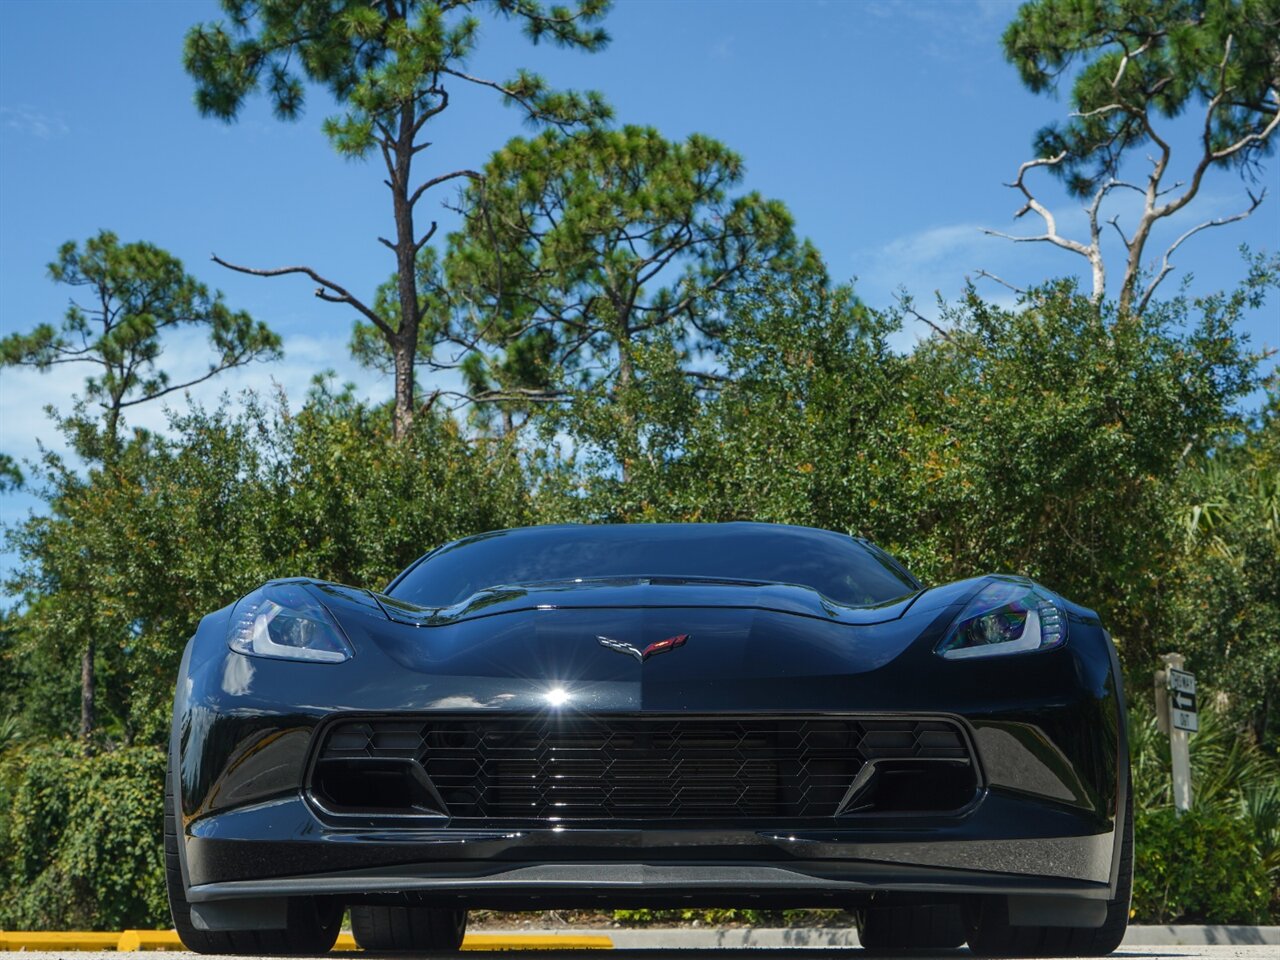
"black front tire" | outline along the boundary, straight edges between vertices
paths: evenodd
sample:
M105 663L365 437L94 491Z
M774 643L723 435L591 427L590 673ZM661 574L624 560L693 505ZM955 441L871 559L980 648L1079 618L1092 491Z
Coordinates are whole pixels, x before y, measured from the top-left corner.
M175 929L185 947L195 953L241 955L316 955L330 952L341 930L342 906L330 901L307 897L290 898L287 907L286 928L281 930L254 930L209 931L197 929L192 922L190 906L186 897L179 859L172 762L167 772L164 806L164 844L166 883L169 903Z
M467 911L438 908L370 905L353 905L350 910L353 937L362 950L374 952L453 952L460 948L466 929Z
M857 912L856 919L860 944L867 951L877 953L918 950L954 949L964 945L966 935L960 906L949 904L926 904L921 905L872 906Z
M1109 955L1119 947L1126 932L1131 904L1134 848L1132 790L1131 783L1126 802L1118 882L1115 898L1108 901L1106 919L1100 928L1087 928L1036 926L1014 926L1008 923L1007 902L1002 898L985 899L968 918L968 943L973 953L982 956L1015 956L1032 957L1055 956L1097 957Z

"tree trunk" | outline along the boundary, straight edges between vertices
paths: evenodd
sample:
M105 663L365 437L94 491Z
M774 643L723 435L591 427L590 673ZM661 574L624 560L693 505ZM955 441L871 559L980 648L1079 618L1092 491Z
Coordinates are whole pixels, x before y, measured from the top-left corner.
M406 342L406 338L402 335L393 342L395 398L393 420L393 436L398 440L405 439L412 427L415 412L413 402L415 389L414 350L416 331L413 340Z
M120 417L119 398L113 398L113 402L106 412L104 426L104 435L105 445L102 459L106 461L112 459L117 450L118 444L119 423Z
M1096 307L1103 302L1106 292L1106 285L1105 264L1099 251L1090 257L1092 280L1092 302Z
M1136 298L1137 286L1141 276L1142 257L1150 232L1151 225L1144 218L1131 240L1123 280L1118 299L1118 312L1121 317L1127 317L1131 311Z
M634 379L634 371L630 348L630 331L624 325L619 334L618 346L619 354L619 364L617 388L617 397L622 406L622 438L620 463L623 483L628 484L631 478L631 461L638 453L638 429L633 415L629 407L631 389Z
M90 738L96 725L96 684L95 667L96 655L94 639L88 637L82 654L80 675L81 699L80 739L87 742ZM121 417L121 406L124 393L122 388L112 396L105 416L104 435L105 442L101 452L101 460L105 471L113 472L115 463L120 450L119 432ZM95 601L91 593L88 598L90 606L96 606ZM125 378L118 375L116 383L123 383ZM114 482L120 483L118 476Z
M412 102L401 106L399 131L394 150L396 175L392 180L393 203L396 228L397 289L399 305L400 323L396 338L392 343L395 367L395 404L393 435L398 441L406 436L414 419L415 358L420 318L416 279L417 240L415 235L413 207L409 200L409 185L414 147L414 130L415 112Z
M85 741L89 740L95 725L95 696L96 692L94 671L95 663L95 650L93 641L89 639L82 654L81 663L81 707L80 738Z

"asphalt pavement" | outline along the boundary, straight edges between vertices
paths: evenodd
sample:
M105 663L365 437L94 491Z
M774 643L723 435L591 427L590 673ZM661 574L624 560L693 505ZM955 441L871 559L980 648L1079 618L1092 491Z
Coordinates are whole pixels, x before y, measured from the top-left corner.
M649 949L614 949L606 954L613 960L760 960L763 953L771 960L818 960L853 957L865 954L856 946L842 949L793 947L730 949L706 948L659 948ZM1184 945L1166 946L1124 947L1111 956L1121 960L1162 960L1166 957L1193 960L1277 960L1276 945ZM164 958L196 958L195 954L172 952L40 952L22 951L23 960L157 960ZM540 950L527 952L542 960L584 960L584 955L600 955L594 951L564 951ZM968 951L941 951L935 954L913 953L910 960L955 960L969 956ZM472 960L509 960L511 952L485 951L467 951L459 956ZM205 956L200 960L222 960ZM244 960L227 956L226 960Z
M757 928L741 927L619 928L471 930L462 951L467 959L508 957L522 947L539 960L579 960L604 948L616 960L814 960L871 957L858 946L856 930L836 928ZM1180 926L1130 925L1123 945L1113 956L1122 960L1280 960L1280 926ZM128 931L122 934L0 934L0 950L21 952L25 960L175 960L197 956L175 949L179 944L172 931ZM910 960L963 960L970 955L967 950L910 953ZM349 954L355 947L349 933L340 937L333 958ZM104 949L114 936L123 950ZM153 949L134 952L140 946Z

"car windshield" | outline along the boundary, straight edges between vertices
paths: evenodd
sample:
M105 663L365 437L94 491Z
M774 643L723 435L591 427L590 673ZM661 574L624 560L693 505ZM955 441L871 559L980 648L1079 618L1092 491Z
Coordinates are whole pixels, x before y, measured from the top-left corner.
M582 579L649 577L761 581L805 586L842 605L863 606L885 603L914 592L919 586L886 555L848 536L821 530L765 524L637 524L534 527L488 533L446 545L413 567L389 589L390 597L424 607L451 606L490 586Z

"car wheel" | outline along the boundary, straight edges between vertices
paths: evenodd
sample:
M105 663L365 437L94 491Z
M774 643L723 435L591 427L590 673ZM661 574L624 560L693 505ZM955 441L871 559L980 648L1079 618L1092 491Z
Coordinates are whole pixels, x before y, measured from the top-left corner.
M973 953L988 956L1105 956L1116 950L1123 940L1129 918L1133 873L1133 824L1132 791L1130 787L1126 803L1118 883L1115 898L1108 901L1106 920L1100 928L1083 928L1039 926L1014 926L1008 923L1007 905L1003 898L987 900L969 917L967 941Z
M870 907L857 913L856 919L860 943L864 949L874 952L887 952L909 950L958 948L964 944L966 936L960 906L948 904Z
M286 928L281 930L255 930L210 931L197 929L192 922L190 906L186 898L179 858L172 762L167 770L164 804L164 837L165 871L168 900L175 929L184 946L191 951L204 954L257 955L313 955L327 953L335 943L341 926L342 908L338 904L307 897L290 898L287 907Z
M380 952L431 951L451 952L458 950L462 943L467 923L467 911L437 908L369 905L355 905L350 908L352 931L357 945L363 950Z

